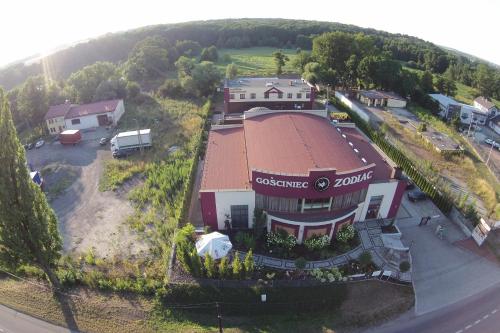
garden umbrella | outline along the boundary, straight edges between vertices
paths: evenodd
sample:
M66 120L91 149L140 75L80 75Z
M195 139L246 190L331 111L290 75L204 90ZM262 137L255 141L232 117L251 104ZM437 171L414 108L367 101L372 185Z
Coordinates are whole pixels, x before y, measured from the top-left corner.
M205 257L209 253L211 257L215 259L219 259L226 256L231 249L232 245L230 241L228 236L217 232L211 232L213 233L202 235L196 243L196 247L198 255Z

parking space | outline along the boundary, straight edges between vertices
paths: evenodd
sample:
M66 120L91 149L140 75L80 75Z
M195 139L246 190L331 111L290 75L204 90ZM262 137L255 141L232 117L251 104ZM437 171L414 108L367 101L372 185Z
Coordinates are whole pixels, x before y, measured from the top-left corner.
M45 189L49 195L50 203L58 218L60 231L63 238L63 250L68 253L83 253L93 248L96 255L104 257L111 257L117 255L134 255L147 250L147 245L130 232L129 227L125 225L127 217L133 213L133 209L126 197L126 193L120 194L113 192L101 192L97 189L105 161L112 158L109 146L100 146L99 138L111 136L111 132L103 128L99 128L94 131L84 132L82 142L74 146L65 146L56 141L52 143L47 143L42 148L27 150L27 161L35 170L44 170L48 175ZM65 170L62 176L54 176L61 170ZM69 172L72 177L65 177Z
M484 141L487 139L491 139L492 141L500 143L500 136L498 135L492 130L486 127L482 127L481 132L475 132L470 141L477 151L481 156L485 162L488 160L488 165L498 179L500 179L500 149L493 147L489 144Z
M409 202L405 196L399 212L396 224L403 233L402 242L411 249L413 265L413 278L416 297L415 311L418 315L432 311L461 300L489 287L498 282L500 274L500 268L490 261L462 247L458 247L455 243L466 238L459 228L445 216L439 210L430 200L421 201L416 203ZM434 216L426 226L418 226L422 216ZM444 227L444 238L440 239L436 234L436 230L439 225Z

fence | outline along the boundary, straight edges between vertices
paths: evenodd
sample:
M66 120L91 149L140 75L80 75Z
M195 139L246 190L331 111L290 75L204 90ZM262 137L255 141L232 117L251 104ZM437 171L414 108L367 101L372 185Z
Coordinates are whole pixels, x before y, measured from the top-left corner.
M367 121L362 118L357 112L341 102L334 103L337 107L347 112L356 125L376 144L381 148L384 153L403 169L407 176L411 178L416 185L429 196L436 205L443 213L448 214L451 210L453 206L452 201L447 197L439 192L436 186L427 180L427 178L418 170L414 164L404 153L388 142L382 133L372 128Z

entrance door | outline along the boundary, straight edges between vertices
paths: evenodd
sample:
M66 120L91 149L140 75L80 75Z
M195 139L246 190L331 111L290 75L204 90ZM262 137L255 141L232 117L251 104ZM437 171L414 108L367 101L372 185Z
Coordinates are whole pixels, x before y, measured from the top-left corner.
M378 218L380 207L383 200L384 195L379 195L381 196L372 196L369 203L365 219L373 219Z
M97 117L98 121L98 125L101 126L107 126L108 122L108 118L107 115L98 115Z
M231 220L232 228L235 229L247 229L248 227L248 205L231 205Z

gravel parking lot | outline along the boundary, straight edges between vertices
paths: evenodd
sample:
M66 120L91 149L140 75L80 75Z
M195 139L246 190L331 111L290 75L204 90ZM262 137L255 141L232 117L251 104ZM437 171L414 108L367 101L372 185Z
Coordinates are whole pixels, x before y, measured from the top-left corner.
M95 255L101 257L125 256L136 255L148 250L147 244L136 236L126 224L126 218L133 213L133 209L126 197L126 193L102 192L98 190L99 179L102 173L104 161L112 158L108 146L99 146L99 138L112 135L103 128L99 128L95 131L83 133L83 140L76 146L63 146L59 142L47 143L41 148L27 151L27 160L34 169L40 170L49 165L51 169L61 167L76 171L73 178L66 178L66 182L70 179L71 184L64 184L64 190L56 192L56 196L51 198L50 204L57 214L59 221L59 227L64 243L63 248L66 253L83 253L93 248ZM47 177L46 191L56 188L61 188L61 184L54 183L58 177Z

